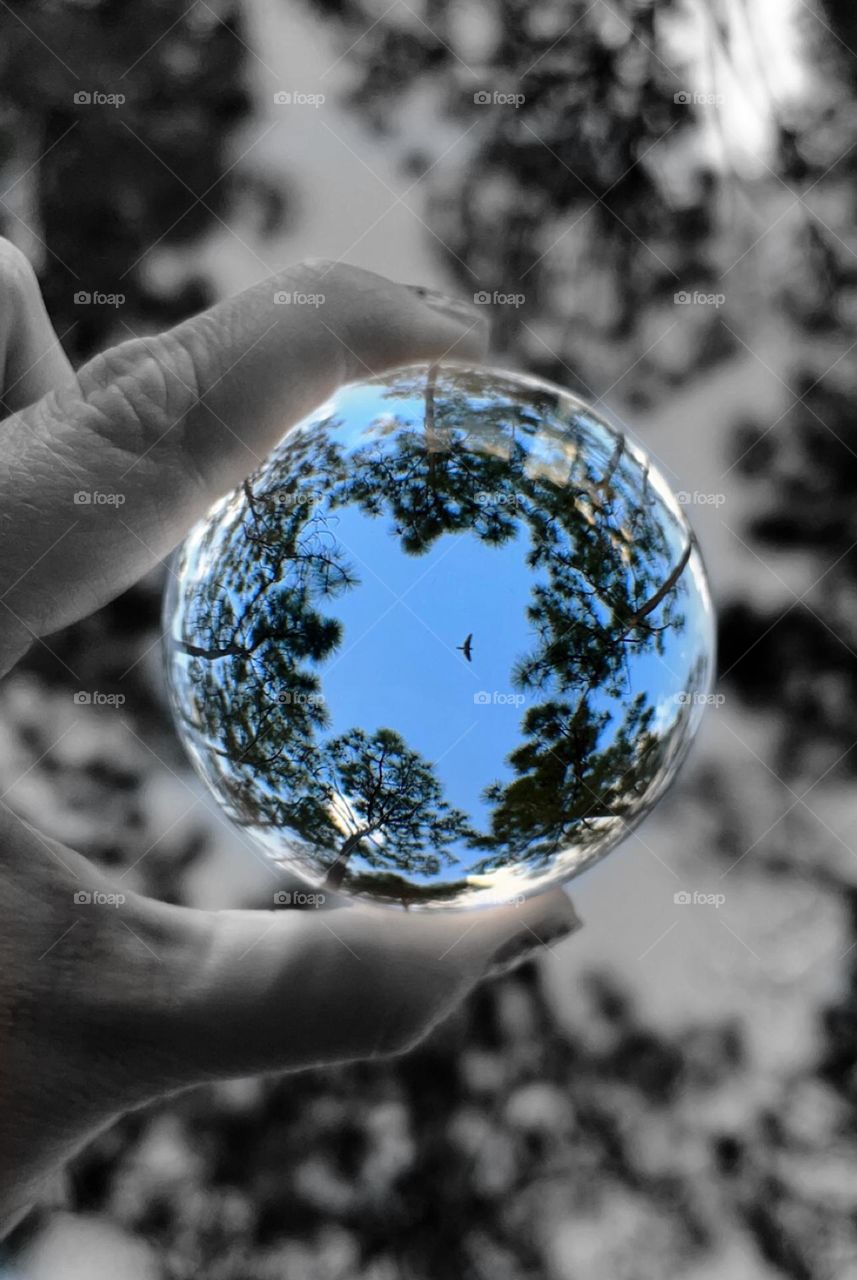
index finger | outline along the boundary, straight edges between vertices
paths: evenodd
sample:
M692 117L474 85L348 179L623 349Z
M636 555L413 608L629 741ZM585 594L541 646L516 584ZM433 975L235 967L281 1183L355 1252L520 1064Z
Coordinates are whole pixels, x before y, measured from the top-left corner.
M152 339L135 338L85 364L72 387L51 393L2 424L8 466L0 481L0 625L0 672L18 658L31 641L82 617L118 594L169 552L212 502L250 473L287 430L344 383L416 360L482 357L486 328L480 316L464 306L343 264L307 263L286 271ZM316 307L283 305L283 297L311 293L323 300ZM115 501L85 502L93 493L115 497Z

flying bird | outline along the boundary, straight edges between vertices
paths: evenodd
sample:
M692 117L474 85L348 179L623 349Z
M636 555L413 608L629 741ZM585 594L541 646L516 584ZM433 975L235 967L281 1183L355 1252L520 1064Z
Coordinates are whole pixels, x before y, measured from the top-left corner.
M465 658L468 662L472 662L472 646L473 634L469 633L462 645L457 646L457 649L463 652Z

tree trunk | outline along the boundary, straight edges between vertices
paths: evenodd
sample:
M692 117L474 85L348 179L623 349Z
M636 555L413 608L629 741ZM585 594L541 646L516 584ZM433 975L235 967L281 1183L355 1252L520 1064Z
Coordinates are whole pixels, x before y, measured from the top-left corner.
M333 864L329 868L322 887L336 891L340 888L346 873L348 861L354 850L368 832L364 831L347 837Z
M689 540L679 561L672 571L667 579L658 590L634 615L628 628L630 630L653 611L664 599L675 586L688 563L691 554L693 543Z

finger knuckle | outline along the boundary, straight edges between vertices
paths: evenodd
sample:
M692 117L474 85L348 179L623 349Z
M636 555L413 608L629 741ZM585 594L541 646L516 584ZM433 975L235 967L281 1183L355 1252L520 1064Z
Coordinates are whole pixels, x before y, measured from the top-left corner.
M138 459L151 456L153 462L162 462L164 454L181 448L183 441L181 425L184 414L197 398L196 374L191 354L179 343L170 343L163 335L155 347L141 339L134 339L97 356L79 372L78 387L84 410L84 425L106 446Z

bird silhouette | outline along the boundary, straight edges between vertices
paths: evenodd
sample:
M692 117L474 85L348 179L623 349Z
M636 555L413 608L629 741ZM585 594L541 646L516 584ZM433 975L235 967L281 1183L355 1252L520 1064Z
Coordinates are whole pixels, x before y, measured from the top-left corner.
M469 633L462 645L457 646L457 649L463 652L465 658L468 662L472 662L472 644L473 634Z

